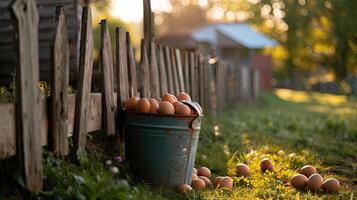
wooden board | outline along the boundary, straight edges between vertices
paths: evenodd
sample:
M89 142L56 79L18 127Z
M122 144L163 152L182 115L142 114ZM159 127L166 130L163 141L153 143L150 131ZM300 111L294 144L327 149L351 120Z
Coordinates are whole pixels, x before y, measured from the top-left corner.
M88 119L90 111L89 103L91 88L92 77L93 59L93 40L92 19L91 10L88 6L83 8L82 23L81 38L80 43L79 66L78 89L78 93L76 96L76 110L75 122L74 141L74 145L75 149L81 148L85 148L86 144L86 137L87 133Z
M174 90L173 89L173 94L176 95L180 92L179 79L178 74L178 70L176 56L176 52L174 48L170 48L170 57L172 69L173 82L173 86Z
M108 24L106 20L101 20L101 36L100 59L100 63L102 71L102 86L103 108L103 113L104 129L107 135L114 135L116 131L115 114L116 114L115 110L113 94L114 90L113 83L114 85L113 68L113 59L111 41L109 31Z
M180 90L175 93L178 94L181 92L184 92L185 90L185 82L183 72L182 61L181 57L181 53L179 49L175 49L175 55L177 71L177 77L179 89Z
M160 88L160 95L162 95L168 92L168 85L167 74L166 69L167 69L165 65L164 50L162 46L160 45L158 46L159 64L159 70Z
M17 99L16 108L16 119L18 155L20 159L20 165L23 170L23 172L26 188L32 192L38 192L42 190L43 183L42 162L42 151L40 126L41 122L40 114L41 112L40 97L39 90L37 86L39 79L39 66L38 43L38 22L39 18L36 3L32 0L13 0L9 8L15 17L14 20L14 27L16 27L18 32L18 37L16 37L17 58L16 65L16 80L17 86L16 95Z
M16 154L16 135L15 118L15 106L16 105L8 103L10 104L0 104L0 113L2 113L2 117L0 117L0 159L7 158Z
M148 64L147 51L145 43L145 40L142 40L141 43L141 53L140 68L141 86L141 97L145 97L147 98L151 97L150 86L150 75L149 68Z
M131 44L131 40L129 32L126 32L126 40L127 54L128 68L128 72L129 88L130 92L129 97L138 96L138 86L136 68L136 64L134 56L133 49Z
M156 45L154 42L150 42L150 82L151 96L155 98L161 97L160 96L160 87L159 76L157 59L156 50Z
M51 142L50 143L51 148L56 155L64 156L68 154L68 140L67 136L68 122L68 92L67 92L69 81L69 48L67 27L66 23L66 19L63 7L57 7L56 14L56 29L55 33L54 42L51 48L52 55L51 72L51 103L50 126L51 128L49 137Z
M173 93L175 92L174 87L173 77L173 73L171 59L171 55L170 48L168 47L164 47L164 53L166 69L167 74L168 86L168 92L172 94Z

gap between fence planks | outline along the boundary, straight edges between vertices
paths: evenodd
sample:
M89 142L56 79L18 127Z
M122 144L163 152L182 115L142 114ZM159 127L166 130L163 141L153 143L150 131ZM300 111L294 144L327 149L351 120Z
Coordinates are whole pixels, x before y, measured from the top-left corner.
M115 116L116 113L115 110L113 94L114 90L113 83L114 85L113 68L113 59L111 41L109 31L108 24L106 20L101 20L101 36L100 59L100 64L102 71L102 77L101 75L102 82L102 86L103 108L103 115L104 129L107 135L115 135L116 131Z
M86 140L88 121L89 109L90 109L88 104L90 96L92 78L93 58L93 39L92 20L91 9L88 7L83 7L81 38L80 45L79 68L78 89L78 93L76 96L76 115L75 120L74 143L74 147L76 151L79 148L85 148L86 144Z

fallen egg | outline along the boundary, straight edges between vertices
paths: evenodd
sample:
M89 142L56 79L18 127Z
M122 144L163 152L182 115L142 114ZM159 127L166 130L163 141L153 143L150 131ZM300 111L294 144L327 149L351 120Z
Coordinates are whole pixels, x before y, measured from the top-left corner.
M191 187L196 190L201 190L205 189L205 182L203 180L199 179L196 179L191 182Z
M302 189L306 187L307 186L307 182L308 180L306 176L301 174L297 174L293 176L290 181L291 185L295 188Z
M236 165L236 172L238 176L250 176L250 172L249 168L246 164L240 163Z
M308 178L313 174L317 173L317 171L314 166L310 165L305 165L307 166L303 166L300 170L300 174L302 174L306 176Z
M214 188L215 187L217 187L220 183L220 181L224 178L221 176L216 177L213 181Z
M197 175L200 176L204 176L208 178L210 178L211 174L211 171L206 167L201 167L198 171Z
M192 190L192 187L189 185L185 184L180 184L182 185L177 186L176 191L179 193L183 194L188 193L186 192Z
M308 178L307 185L307 186L311 191L318 192L321 188L323 184L323 179L321 175L316 173L312 175Z
M233 187L233 182L232 178L231 178L227 176L225 177L223 177L220 182L218 186L218 188L225 188L232 189Z
M190 180L194 180L198 179L198 178L197 174L192 174L192 179Z
M197 176L197 169L195 168L193 168L193 174L196 174Z
M328 178L330 179L326 179L323 183L322 188L326 193L336 193L338 192L340 187L340 182L336 179L332 178Z
M197 177L205 182L205 186L208 187L211 185L211 181L207 178L208 177L202 176Z
M273 171L273 167L274 169L272 161L268 158L264 158L261 162L260 164L261 170L263 173L267 170L272 171Z

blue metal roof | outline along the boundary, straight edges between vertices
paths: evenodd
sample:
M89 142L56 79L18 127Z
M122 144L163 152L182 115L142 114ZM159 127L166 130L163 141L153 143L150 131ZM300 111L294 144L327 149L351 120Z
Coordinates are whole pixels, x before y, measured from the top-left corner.
M200 42L208 42L216 46L218 38L217 35L218 32L224 35L239 44L247 48L252 49L259 49L267 47L275 47L277 44L277 42L262 34L257 32L251 28L248 24L242 23L238 23L234 24L218 24L208 25L203 27L192 33L192 38Z

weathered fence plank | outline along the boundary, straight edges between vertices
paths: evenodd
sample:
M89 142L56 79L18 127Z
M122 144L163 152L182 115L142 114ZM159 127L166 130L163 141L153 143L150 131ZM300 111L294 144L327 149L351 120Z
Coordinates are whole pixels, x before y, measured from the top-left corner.
M166 69L167 69L165 65L165 60L163 51L163 47L160 45L158 45L159 65L159 69L160 87L160 94L162 95L168 92L168 87L167 74Z
M116 30L116 67L118 75L118 90L117 94L118 96L118 100L117 98L119 108L123 108L121 106L128 97L129 96L128 75L127 51L126 42L126 32L123 28L117 27Z
M174 48L170 48L170 57L172 69L173 83L173 87L174 89L173 94L176 95L180 92L180 89L178 77L178 70L177 66L176 53Z
M113 74L113 59L111 41L109 31L108 24L106 20L101 20L101 36L100 59L100 63L102 71L102 81L103 113L104 129L108 135L114 135L116 131L115 130L115 109L113 95L114 90L113 85L114 81Z
M183 72L182 62L180 50L179 49L175 49L175 56L177 67L176 65L177 69L177 75L178 79L179 91L176 92L177 94L181 92L184 92L185 90L185 82Z
M126 40L127 54L128 68L129 84L130 90L130 97L137 96L138 96L138 86L136 68L136 64L135 60L132 46L129 32L126 32Z
M150 42L150 78L151 88L150 86L151 92L151 96L155 98L161 97L160 96L160 84L157 59L156 50L156 45L154 42Z
M56 27L54 39L54 42L51 48L52 53L51 74L51 101L50 128L50 133L49 137L52 140L50 141L53 152L57 155L63 156L68 154L68 139L67 135L68 125L68 92L67 92L69 81L69 46L67 26L66 19L63 8L64 7L60 6L56 8Z
M10 104L0 104L0 110L2 114L2 117L0 117L0 159L7 158L16 154L16 133L15 118L15 106L16 105L8 103Z
M43 181L42 178L42 150L40 130L41 119L40 116L41 110L39 89L36 87L39 80L38 29L38 24L39 18L36 3L32 0L15 0L11 2L10 9L14 17L14 26L18 32L18 37L15 36L17 56L16 67L16 80L17 86L16 95L17 99L16 104L16 124L18 155L20 159L20 165L23 170L23 173L26 187L29 191L38 192L42 190Z
M83 7L81 35L80 45L79 64L78 92L76 96L76 109L75 122L74 141L74 145L75 149L80 148L85 148L86 142L86 138L88 122L89 112L90 114L89 101L91 89L92 76L93 60L93 39L92 20L91 9L88 7Z
M196 57L194 52L190 52L189 55L190 64L189 62L190 83L190 90L191 98L195 101L197 101L197 90L196 92L197 79L195 79L195 75L196 69L195 71L196 65L196 61L195 59Z
M191 94L190 81L191 83L190 76L190 70L189 61L190 63L189 56L189 52L187 51L183 51L183 68L184 76L185 88L185 92L188 92L186 93Z
M146 47L145 40L142 40L141 43L141 51L140 68L141 86L140 85L141 91L141 97L151 97L150 84L150 75L148 63L147 52Z
M168 91L169 93L173 93L175 92L173 78L172 66L171 61L171 57L170 48L168 47L163 47L165 51L164 57L165 57L166 70L167 74L168 86Z

